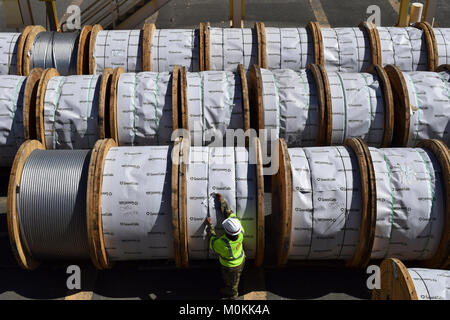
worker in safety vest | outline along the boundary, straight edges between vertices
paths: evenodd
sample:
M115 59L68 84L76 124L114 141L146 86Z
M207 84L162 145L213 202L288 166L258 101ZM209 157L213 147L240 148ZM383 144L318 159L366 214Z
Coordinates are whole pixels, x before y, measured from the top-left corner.
M221 292L225 298L236 299L238 296L238 288L240 279L245 263L245 255L243 247L244 231L240 221L236 215L229 207L227 203L220 194L215 194L220 204L221 211L224 215L226 219L223 221L222 225L226 233L220 237L217 237L210 217L207 218L207 231L209 238L209 244L210 248L219 255L219 259L221 266L222 275L225 285Z

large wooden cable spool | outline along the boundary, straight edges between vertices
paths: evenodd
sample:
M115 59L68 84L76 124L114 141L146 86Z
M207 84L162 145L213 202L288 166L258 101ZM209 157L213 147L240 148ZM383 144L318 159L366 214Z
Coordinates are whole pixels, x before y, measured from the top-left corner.
M278 172L272 176L272 212L274 213L272 222L276 231L276 243L275 245L277 253L276 262L277 266L281 267L288 264L299 265L310 263L312 260L290 260L289 257L291 248L293 241L292 231L294 227L302 229L308 226L293 226L293 179L292 172L293 168L287 146L282 138L278 142L278 152L275 156L275 165L279 167ZM356 268L362 268L368 264L374 236L376 219L374 203L376 196L374 192L373 177L373 171L370 170L368 164L371 160L370 155L367 148L361 139L347 139L346 144L347 148L353 152L359 170L361 190L360 189L361 201L361 217L359 229L358 241L353 253L352 257L344 260L346 266ZM311 150L319 150L316 148L308 148Z
M287 69L270 71L255 65L250 69L249 84L250 112L250 127L259 132L258 130L267 129L265 115L267 109L274 108L271 104L265 105L264 92L265 85L262 72L267 76L270 72L274 75L279 73L281 78L281 73L285 71L286 75L292 75L292 71ZM301 92L306 95L314 91L316 99L317 109L317 119L311 120L315 117L309 117L309 111L306 111L306 116L317 128L317 135L314 142L308 144L313 144L322 145L325 137L324 132L326 122L325 119L325 105L324 84L320 70L318 65L310 64L307 69L306 77L312 76L310 84L308 79L303 84L308 83L308 86L314 85L314 89L309 88L309 92ZM292 87L288 88L284 88L285 92L278 94L279 96L290 95L292 100L292 95L286 94L287 90L292 90L297 93L304 89L302 85L301 89L297 87L297 84L292 83ZM295 72L303 81L304 74L303 71ZM298 139L303 134L310 136L304 132L298 133ZM281 118L285 117L285 114L280 114ZM304 107L304 106L297 102L299 106ZM278 127L279 132L283 129ZM292 112L287 115L292 116Z
M40 263L32 255L24 240L18 214L17 193L21 183L22 173L27 159L34 150L41 150L45 149L41 143L35 140L28 140L22 144L18 151L14 160L9 179L7 203L7 210L8 232L12 250L18 264L23 268L27 270L32 270L38 267Z
M422 148L427 150L435 157L441 173L436 179L441 179L442 193L440 200L444 200L444 212L442 212L443 219L442 234L440 240L438 240L435 252L431 252L429 257L415 261L415 263L427 268L442 268L447 265L450 254L450 197L449 193L450 187L450 158L448 149L440 140L424 140L419 143L418 148ZM379 176L380 172L375 169L375 160L368 162L368 170L375 173L370 178L370 182L374 187L374 195L376 192L377 183L382 183L384 180ZM377 259L378 253L374 250L382 248L386 253L394 250L389 243L387 248L374 244L372 250L371 259ZM377 203L384 200L380 194L375 199L374 206L376 209L378 219L382 219L377 208ZM413 246L412 239L402 239L405 246ZM407 222L415 218L411 213L411 218L396 223L402 224L406 224L405 228L409 227ZM376 225L376 230L378 238L382 236L381 226ZM371 149L370 153L377 151L383 151L383 149ZM391 230L391 237L399 238L399 234L393 235ZM400 252L405 260L407 259L405 252ZM403 183L394 187L398 188L407 185ZM428 237L435 238L436 231ZM437 217L431 215L430 219L437 220ZM426 199L426 195L419 194L419 196ZM414 184L411 183L409 188L414 188ZM397 150L395 149L385 149L386 151ZM385 258L393 257L389 254ZM397 149L406 151L409 149ZM416 232L416 229L409 232ZM408 150L414 150L412 147ZM424 193L429 191L423 190ZM405 172L404 176L408 176ZM419 212L416 208L415 212ZM408 252L412 252L410 248ZM424 253L430 251L428 249ZM435 194L434 199L437 199ZM427 219L421 216L422 219ZM401 167L403 164L399 164Z
M382 90L384 103L384 124L383 137L379 147L389 147L392 141L394 132L394 113L396 109L394 106L394 100L391 83L387 71L378 65L371 65L366 71L366 72L375 76L380 83L380 86ZM320 72L323 83L323 88L325 100L325 119L326 129L321 131L324 134L323 139L325 145L332 145L333 119L333 106L331 92L330 81L325 67L321 66L317 66L317 68ZM355 120L354 118L349 120Z
M31 57L29 53L33 48L36 37L40 32L46 32L45 28L41 26L28 26L23 30L19 45L19 49L22 54L18 56L18 71L21 70L22 75L28 75L31 71ZM78 44L77 53L76 74L80 75L89 73L89 61L90 53L89 48L91 37L92 27L88 25L82 28L77 40Z
M119 135L119 130L120 130L118 121L119 99L118 95L119 93L119 82L120 78L125 72L123 68L119 67L114 70L111 79L111 88L109 91L107 108L109 115L109 119L106 121L109 135L113 139L120 145L126 145L120 142ZM172 129L176 130L181 127L179 123L180 105L181 105L179 87L180 89L180 67L176 65L171 73L170 71L171 83L170 93L171 95L171 103L170 107L172 114ZM137 73L134 75L145 75L146 71L141 73ZM147 99L153 99L153 95L149 95ZM148 72L152 74L161 74L154 72ZM144 144L139 145L149 145L152 143ZM163 108L167 106L163 106Z
M180 107L177 107L177 118L178 116L178 111L181 119L181 129L190 130L189 117L190 113L189 110L189 106L188 75L185 67L179 67L177 70L179 79L177 82L177 86L179 86L179 90L180 98L173 101L175 109L175 103ZM233 128L236 129L242 129L246 132L251 126L251 110L249 96L249 90L246 71L241 63L233 73L239 77L240 81L240 87L236 87L233 91L240 91L242 98L242 128ZM224 74L226 78L228 77L226 74L231 72L227 71L216 71L208 73L211 75L214 74ZM231 124L230 120L229 127ZM205 96L207 96L206 92Z
M46 144L44 108L46 94L49 81L54 77L60 77L59 73L56 69L53 68L44 70L41 76L37 90L36 97L35 120L36 118L36 137L44 146L47 149L52 148ZM110 79L113 74L112 69L106 68L101 76L98 95L99 101L93 101L93 103L98 103L98 114L99 138L104 138L106 135L106 127L107 123L105 121L108 117L107 113L109 112L107 106L108 94L110 90L111 83ZM83 77L83 75L78 75L76 76L68 76L71 77Z
M174 223L180 237L180 266L185 268L190 266L192 259L190 255L189 243L190 235L188 228L188 220L189 214L187 201L188 185L188 174L187 167L189 163L190 142L185 138L179 148L180 152L176 154L184 161L180 161L178 172L178 177L174 176L177 171L173 170L172 181L178 181L178 188L176 191L178 195L177 199L172 198L172 205L177 204L178 220L174 219ZM261 149L259 139L255 138L250 144L250 148L254 148L256 164L256 178L255 185L257 208L256 216L254 220L255 224L255 250L253 259L255 267L260 267L264 259L264 201L263 197L264 191L264 184L262 158ZM209 147L204 147L206 151Z

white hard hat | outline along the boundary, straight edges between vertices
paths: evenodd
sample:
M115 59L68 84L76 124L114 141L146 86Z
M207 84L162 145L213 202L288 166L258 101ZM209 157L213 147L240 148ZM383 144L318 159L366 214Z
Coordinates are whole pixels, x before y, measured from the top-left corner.
M222 225L226 233L232 236L234 236L238 235L241 231L241 225L238 219L232 218L228 218L223 221Z

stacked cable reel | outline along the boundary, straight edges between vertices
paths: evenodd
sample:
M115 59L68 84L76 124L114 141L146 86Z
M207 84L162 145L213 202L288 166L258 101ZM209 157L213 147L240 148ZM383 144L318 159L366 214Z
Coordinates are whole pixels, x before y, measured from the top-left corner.
M381 289L373 289L372 300L450 300L449 280L450 276L450 271L446 270L419 268L408 268L398 259L393 258L384 260L381 264Z
M56 69L48 69L43 72L38 88L36 102L36 136L46 149L92 149L98 139L105 138L107 125L105 119L108 111L110 86L111 86L112 69L105 69L101 75L83 75L61 76Z
M185 68L180 68L181 122L181 128L189 131L191 138L191 142L197 145L207 145L213 142L217 145L223 145L222 141L226 141L226 136L227 130L236 130L240 129L247 131L250 127L250 108L246 74L243 65L239 64L235 71L206 71L197 73L187 72Z
M277 265L303 264L307 261L324 260L328 262L344 261L348 267L364 267L372 260L396 257L431 268L441 268L448 267L450 235L450 184L450 159L447 146L438 140L424 140L415 148L371 148L361 139L347 139L344 147L288 148L283 140L279 140L279 156L275 160L280 169L272 178L272 209L276 233Z
M145 71L164 72L172 71L175 65L185 66L190 71L197 72L203 70L204 61L203 36L204 38L203 24L200 25L200 29L156 29L155 24L145 24L141 30L105 30L99 25L95 25L92 29L89 48L89 73L94 74L100 73L106 68L113 68L122 67L125 72L141 72Z

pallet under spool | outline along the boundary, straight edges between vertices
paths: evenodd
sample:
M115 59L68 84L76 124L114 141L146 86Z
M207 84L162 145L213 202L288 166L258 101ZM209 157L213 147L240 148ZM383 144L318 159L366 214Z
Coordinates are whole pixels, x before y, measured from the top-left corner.
M109 94L105 94L109 102L104 104L109 111L105 113L105 119L107 135L104 135L103 138L110 137L118 143L119 143L119 137L117 117L117 100L118 84L121 74L126 73L122 67L117 67L112 74ZM186 89L185 86L180 96L179 89L181 87L181 67L175 66L172 73L172 122L173 130L180 128L180 106L182 99L180 97Z
M172 169L172 193L173 229L175 233L179 235L179 251L175 254L177 266L187 268L190 264L188 245L187 208L187 186L186 179L187 175L188 151L190 143L188 139L182 139L180 143L176 156L179 156L179 167ZM254 265L259 268L262 264L264 259L265 234L264 233L264 182L262 158L260 142L258 138L254 138L253 144L256 149L256 168L257 178L256 185L257 201L256 234L257 238ZM177 181L177 185L173 183Z
M21 75L28 75L31 70L30 62L31 60L29 53L32 49L37 35L42 32L46 32L46 29L41 26L37 25L35 26L27 26L23 31L18 45L17 64L18 73L20 69ZM88 74L88 59L90 55L89 50L89 45L92 28L91 26L84 26L81 31L78 40L77 65L77 75Z
M274 160L279 168L278 172L272 176L272 223L275 231L276 267L282 267L289 265L299 266L314 265L330 265L343 266L355 268L362 268L366 266L370 259L370 253L373 243L375 231L376 214L374 204L376 201L376 194L371 190L375 190L374 181L374 172L369 170L367 163L371 160L368 149L361 139L352 138L346 141L346 146L353 151L357 160L360 172L362 192L361 193L362 199L361 203L363 208L358 245L353 257L346 262L331 260L327 261L307 260L288 260L290 245L292 239L291 235L292 229L292 183L291 164L286 143L283 138L278 140L278 154Z
M178 110L176 114L181 116L180 123L182 129L189 130L189 111L188 107L187 84L187 72L185 67L178 67L179 75L178 73L179 80L177 81L177 85L180 89L179 92L180 98L178 101L178 97L172 101L174 110ZM249 100L247 79L246 72L242 64L239 64L237 68L237 73L239 74L241 81L241 88L243 103L242 102L243 110L243 121L244 127L242 128L245 132L250 129L251 109ZM226 71L216 71L219 72L228 72ZM174 87L173 94L176 88ZM178 106L174 107L176 103ZM174 72L174 78L175 76L175 70ZM174 119L174 125L176 120Z
M397 108L394 108L394 101L391 83L387 72L379 65L373 64L365 71L378 77L382 87L384 98L385 112L384 131L384 135L381 147L389 147L392 142L394 131L394 112ZM323 140L325 145L331 145L333 124L332 113L332 102L330 86L326 70L324 66L319 65L317 68L320 72L323 83L320 87L322 87L324 91L325 101L325 112L324 110L326 127L325 127ZM373 30L372 28L367 30Z
M253 65L250 70L248 90L250 103L250 110L249 114L250 118L250 127L258 132L261 130L265 129L264 120L263 86L262 82L261 67ZM323 77L318 65L310 64L307 69L312 73L315 80L315 84L317 89L318 101L318 120L319 126L318 130L319 134L318 139L318 145L322 145L325 143L326 115L325 109L326 103L324 94L325 90Z
M44 101L48 83L51 78L59 76L59 73L55 68L43 70L37 91L36 98L35 123L36 121L36 137L43 145L46 150L50 147L46 145L45 137L44 118ZM107 119L109 110L107 107L108 95L111 83L110 79L112 76L113 72L111 68L106 68L101 76L101 79L99 95L99 109L98 113L99 127L99 139L105 138L106 130L106 123L105 119Z

